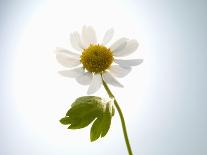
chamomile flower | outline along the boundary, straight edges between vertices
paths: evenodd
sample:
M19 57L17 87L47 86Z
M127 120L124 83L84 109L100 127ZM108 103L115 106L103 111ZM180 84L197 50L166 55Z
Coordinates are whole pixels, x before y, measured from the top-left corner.
M83 85L89 85L87 93L90 94L95 93L101 86L102 82L102 78L107 83L111 85L119 87L124 87L116 78L124 77L131 71L131 67L141 64L143 60L141 59L133 59L127 60L119 59L119 57L123 57L131 54L136 50L138 46L138 42L132 39L132 40L125 38L121 38L114 42L112 45L108 46L107 45L112 38L114 33L114 29L109 29L105 34L101 43L97 43L96 33L92 26L83 26L81 35L77 32L71 33L70 38L71 44L73 48L80 53L75 53L69 50L61 48L56 48L56 57L59 63L65 67L70 68L69 70L58 71L60 74L66 77L75 78L77 82Z

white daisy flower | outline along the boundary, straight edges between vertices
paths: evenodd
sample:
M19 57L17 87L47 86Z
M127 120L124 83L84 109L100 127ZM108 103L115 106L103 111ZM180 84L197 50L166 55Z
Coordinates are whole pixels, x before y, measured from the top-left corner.
M111 85L119 87L124 87L116 78L120 78L125 76L131 71L131 67L141 64L143 60L141 59L133 59L127 60L119 59L117 58L127 56L131 54L136 50L138 46L138 42L136 40L132 40L125 38L120 38L110 46L106 46L112 38L114 33L114 29L109 29L105 34L103 39L101 43L97 43L96 33L92 26L83 26L81 35L77 32L71 33L70 38L71 43L72 47L81 53L74 53L69 50L61 48L56 48L56 57L59 63L65 67L70 68L70 70L59 71L60 74L66 77L75 78L77 82L83 85L89 85L87 93L90 94L95 93L101 86L102 82L102 78L107 83Z

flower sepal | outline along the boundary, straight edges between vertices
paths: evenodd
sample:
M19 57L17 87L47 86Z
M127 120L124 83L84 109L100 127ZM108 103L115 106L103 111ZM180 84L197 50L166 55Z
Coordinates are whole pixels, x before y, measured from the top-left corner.
M84 96L77 98L72 104L70 108L67 112L65 117L64 117L59 121L64 125L69 125L67 129L80 129L86 127L93 122L90 133L90 138L91 142L96 140L100 137L104 137L107 134L111 124L111 120L114 115L113 99L107 100L101 98L96 96Z

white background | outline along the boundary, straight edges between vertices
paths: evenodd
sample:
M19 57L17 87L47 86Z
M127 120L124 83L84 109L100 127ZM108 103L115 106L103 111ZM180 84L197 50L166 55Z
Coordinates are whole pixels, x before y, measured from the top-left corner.
M125 87L124 89L111 87L121 106L126 120L130 141L135 155L207 155L206 145L207 141L207 126L206 101L207 79L206 68L207 49L205 43L207 39L206 1L182 1L162 0L132 1L113 0L99 1L95 0L83 1L75 1L1 1L0 19L1 23L0 50L1 88L0 119L1 123L0 134L0 155L42 155L46 154L55 155L59 154L64 155L72 154L77 155L87 154L102 155L127 154L118 113L114 116L111 128L107 136L95 142L91 143L89 139L90 127L76 131L69 130L58 122L67 110L76 97L86 95L87 88L76 83L74 79L62 78L56 71L63 69L55 60L54 48L58 46L70 49L69 34L75 30L80 31L83 25L93 25L97 32L100 41L104 33L110 27L115 28L115 36L113 41L122 36L138 39L140 45L139 49L128 58L143 58L144 62L140 66L133 68L132 72L125 78L120 80ZM106 96L103 87L96 95Z

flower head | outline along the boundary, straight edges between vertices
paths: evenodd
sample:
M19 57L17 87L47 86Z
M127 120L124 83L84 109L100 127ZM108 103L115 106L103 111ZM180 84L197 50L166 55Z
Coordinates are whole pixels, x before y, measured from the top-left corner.
M120 38L110 46L105 46L112 38L114 33L113 29L109 29L105 34L102 43L98 44L97 42L95 30L90 26L83 26L81 35L77 32L73 32L70 37L71 43L74 49L75 49L81 52L78 54L62 48L56 48L56 57L59 63L65 67L73 69L65 70L58 72L62 75L66 77L70 77L75 78L77 82L83 85L89 85L87 93L91 94L97 91L101 87L102 79L109 84L114 86L123 87L123 86L116 78L120 78L125 76L131 71L131 67L138 65L142 63L142 59L132 59L128 60L118 59L115 57L122 57L127 56L134 52L137 48L138 44L136 40L132 40L125 38Z
M113 62L113 55L110 49L105 47L105 46L97 44L99 45L97 45L91 44L88 48L84 49L81 56L79 57L81 58L80 60L86 70L87 70L93 73L101 73L103 72L110 67Z

